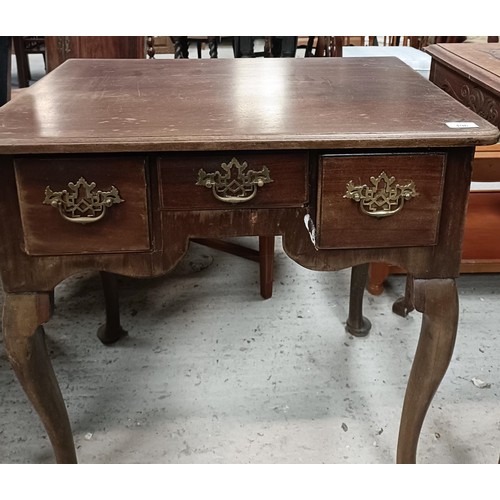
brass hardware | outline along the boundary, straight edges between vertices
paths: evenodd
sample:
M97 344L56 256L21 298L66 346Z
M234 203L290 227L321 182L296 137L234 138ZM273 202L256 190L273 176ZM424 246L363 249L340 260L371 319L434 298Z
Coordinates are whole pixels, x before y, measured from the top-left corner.
M402 209L405 202L418 195L413 180L403 185L395 183L395 176L388 177L386 173L382 172L378 177L369 177L373 186L363 185L355 186L351 180L346 185L347 191L344 197L360 203L360 208L362 212L370 216L380 218L394 215Z
M248 166L246 161L240 164L235 157L228 163L222 163L221 168L224 172L218 171L211 173L207 173L202 169L199 170L196 185L211 188L215 198L223 202L234 204L247 202L255 197L258 188L273 181L270 177L269 169L265 166L260 171L251 170L245 171Z
M76 184L72 182L68 183L69 191L65 190L58 192L54 192L48 185L45 190L45 197L43 204L50 205L55 208L58 208L61 215L64 219L74 223L86 224L96 222L102 219L106 213L106 209L115 204L123 202L116 187L112 186L109 191L95 190L96 184L95 182L88 183L82 176Z

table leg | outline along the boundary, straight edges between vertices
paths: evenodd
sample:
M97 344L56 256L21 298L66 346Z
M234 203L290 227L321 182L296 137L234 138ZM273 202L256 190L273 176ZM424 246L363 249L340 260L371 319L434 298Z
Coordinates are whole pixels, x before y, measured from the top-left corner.
M121 327L120 321L119 300L117 277L115 274L106 272L100 272L101 282L102 282L105 304L106 315L105 324L100 326L97 333L97 336L103 344L112 344L128 333Z
M249 58L254 57L254 41L253 37L243 36L239 37L234 37L233 45L235 58Z
M41 325L51 317L50 293L14 294L7 293L5 297L3 321L3 331L6 352L10 362L26 394L40 417L52 444L58 463L76 463L76 455L72 433L66 409L59 386L52 367L45 343L45 335Z
M188 38L186 35L181 37L171 37L171 39L174 43L174 59L185 59L189 57L189 53L188 49L189 45Z
M413 277L411 274L407 274L406 281L405 292L404 296L397 299L393 304L392 310L396 314L402 317L406 317L414 308L413 291L414 287L413 282Z
M297 45L298 41L298 37L290 36L276 36L271 38L274 40L272 53L273 57L282 57L286 58L295 57L296 53Z
M414 304L417 311L423 313L421 331L417 348L406 391L402 414L398 442L397 463L415 463L418 440L424 418L434 395L445 374L452 356L458 324L458 297L455 279L433 279L431 280L414 280Z
M11 49L10 49L12 41L10 36L0 36L0 107L10 100L11 88Z
M212 58L218 58L218 37L215 37L211 36L209 37L208 37L209 57Z
M366 286L368 275L369 264L362 264L352 267L351 275L349 309L348 318L346 322L346 330L351 334L358 337L366 336L369 332L371 328L371 324L369 320L362 315L362 310L364 291Z
M275 241L275 236L259 236L259 249L260 283L260 288L261 296L265 299L272 297L273 285L274 263Z
M18 36L13 37L13 42L16 59L17 72L18 80L18 84L19 88L25 88L29 86L29 82L31 78L28 55L26 51L24 37Z
M373 295L381 295L384 291L384 283L389 275L389 264L382 262L372 262L369 267L369 275L367 287L368 292Z

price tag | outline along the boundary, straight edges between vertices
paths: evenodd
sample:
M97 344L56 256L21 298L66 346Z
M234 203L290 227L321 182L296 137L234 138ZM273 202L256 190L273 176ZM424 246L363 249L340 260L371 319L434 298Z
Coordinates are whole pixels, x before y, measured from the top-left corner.
M450 128L458 129L463 128L467 128L465 129L471 128L475 128L479 127L476 123L472 122L446 122L446 125Z

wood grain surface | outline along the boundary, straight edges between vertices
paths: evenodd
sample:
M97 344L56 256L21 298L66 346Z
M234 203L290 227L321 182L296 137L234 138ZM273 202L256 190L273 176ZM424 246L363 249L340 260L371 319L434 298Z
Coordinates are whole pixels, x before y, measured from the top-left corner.
M0 110L0 153L92 152L194 150L331 148L364 147L378 148L397 147L433 147L490 144L498 139L498 130L461 105L396 58L312 58L298 59L144 60L92 60L82 59L68 60ZM476 122L478 127L470 129L451 129L446 124L454 121Z

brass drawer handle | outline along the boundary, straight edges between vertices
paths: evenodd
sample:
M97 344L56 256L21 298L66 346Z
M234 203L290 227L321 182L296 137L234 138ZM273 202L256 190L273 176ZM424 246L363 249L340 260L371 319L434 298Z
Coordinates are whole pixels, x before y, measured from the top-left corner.
M410 200L418 195L413 180L403 185L395 183L395 176L388 177L386 173L382 172L378 177L370 177L371 186L365 185L354 186L353 181L349 181L346 186L347 191L344 197L359 203L361 211L367 215L379 218L391 216L399 212L404 207L404 202Z
M96 184L95 182L88 183L82 176L77 183L70 182L68 185L69 190L64 190L57 192L52 191L48 185L45 190L45 198L43 203L59 209L61 216L66 220L74 223L85 224L96 222L103 218L107 209L113 205L124 201L120 196L116 187L112 186L109 191L95 190Z
M207 173L202 169L199 170L196 185L211 188L215 198L223 202L234 204L247 202L254 198L257 193L257 189L265 184L273 182L270 176L269 168L265 166L260 171L250 170L246 171L248 166L246 161L240 164L235 157L228 163L222 163L221 166L222 171L217 171L213 173Z

